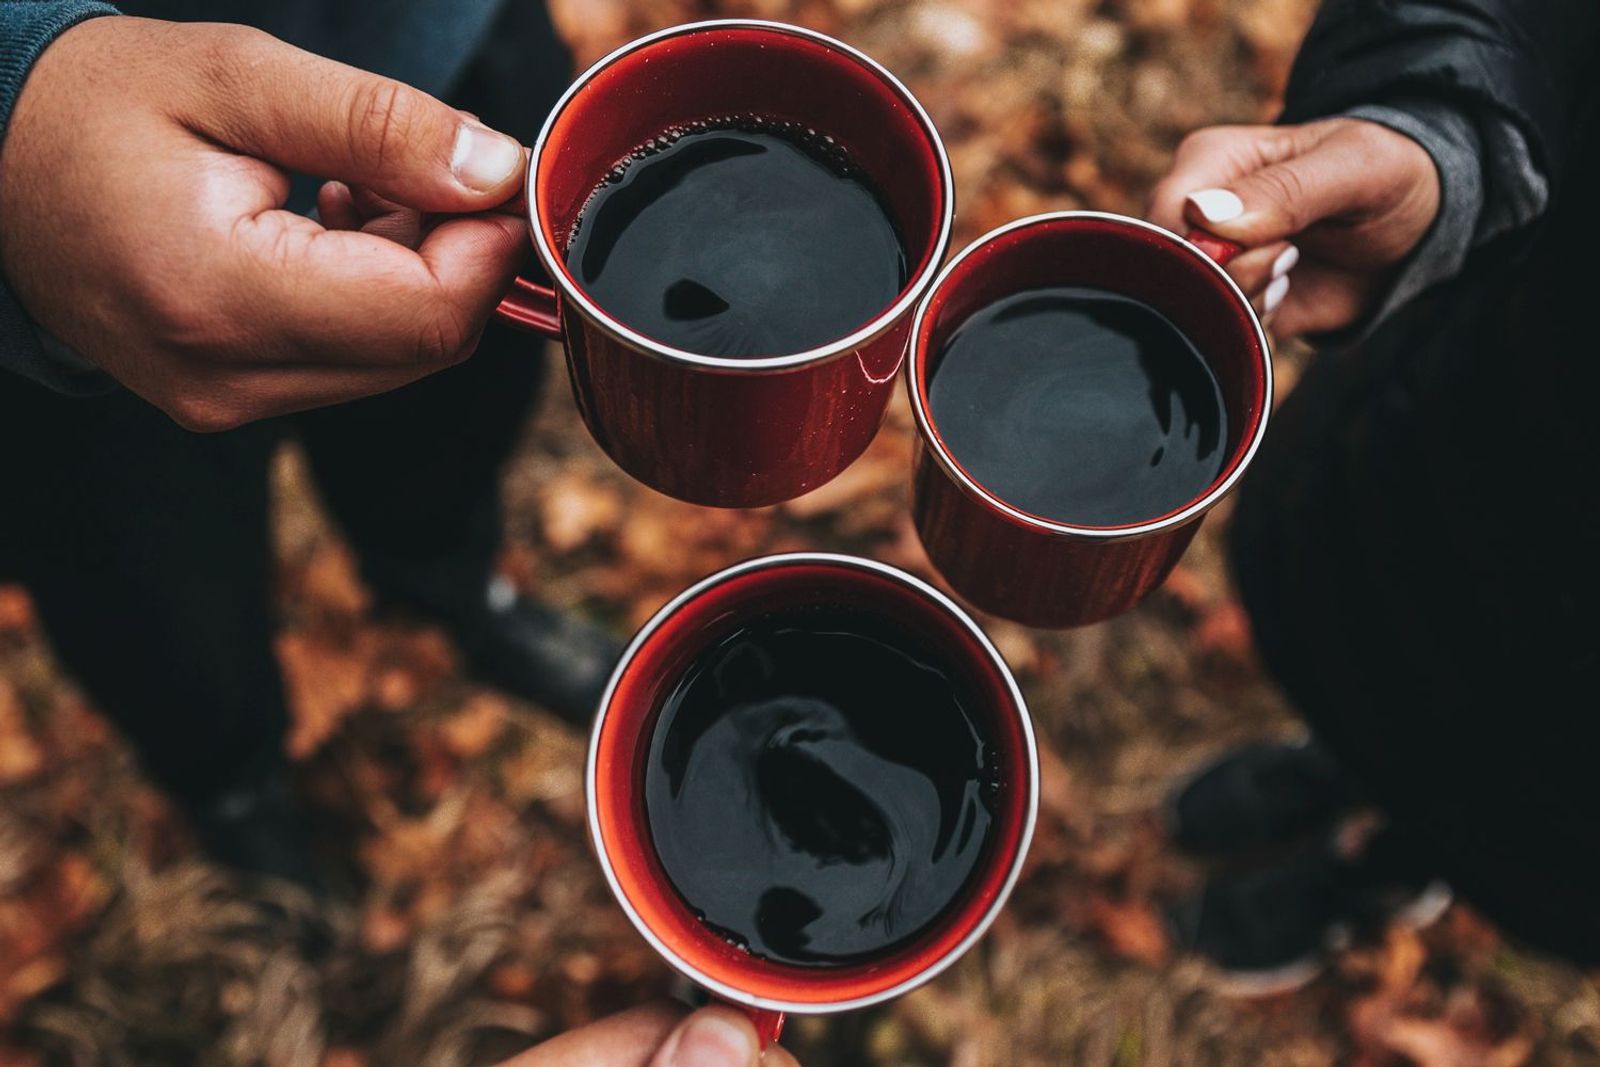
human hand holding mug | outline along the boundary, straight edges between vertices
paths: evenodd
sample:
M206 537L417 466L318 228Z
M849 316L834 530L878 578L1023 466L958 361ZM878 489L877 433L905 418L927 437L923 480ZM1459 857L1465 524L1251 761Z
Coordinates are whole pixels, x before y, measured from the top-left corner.
M525 165L521 146L416 89L303 52L255 30L220 24L177 24L115 16L89 20L67 31L42 54L17 100L0 159L0 268L26 311L42 327L192 430L222 430L260 418L390 390L467 357L524 253L525 229L520 217L488 212L517 195ZM333 230L284 209L291 171L344 180L411 210L456 215L419 234L414 248L360 228Z
M756 1067L797 1067L794 1057L776 1044L761 1052L756 1032L739 1011L723 1006L706 1007L692 1013L677 1004L659 1003L632 1009L555 1037L504 1063L500 1067Z
M1220 126L1196 131L1180 144L1170 172L1153 190L1148 213L1151 221L1180 233L1197 227L1245 247L1225 268L1262 314L1270 316L1279 337L1330 331L1358 325L1377 308L1393 271L1425 236L1439 209L1440 182L1430 155L1412 139L1369 120L1335 118L1291 126Z

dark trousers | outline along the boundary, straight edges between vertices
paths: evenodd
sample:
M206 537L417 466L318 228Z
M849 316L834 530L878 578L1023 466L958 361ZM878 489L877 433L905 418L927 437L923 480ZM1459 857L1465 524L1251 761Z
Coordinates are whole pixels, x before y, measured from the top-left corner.
M286 435L295 434L305 446L323 500L354 546L369 582L388 597L446 611L450 597L482 593L500 539L498 472L534 400L544 363L528 339L492 330L472 360L387 396L212 436L189 433L125 390L92 399L70 399L10 376L0 383L0 575L30 589L57 659L130 738L153 776L182 797L201 799L254 767L278 760L286 725L283 690L272 648L268 481L270 457Z
M1454 361L1455 378L1419 384L1393 367L1363 365L1362 353L1324 354L1275 417L1268 441L1241 490L1232 528L1232 559L1263 658L1327 747L1392 821L1383 862L1449 880L1459 894L1511 933L1578 962L1600 961L1600 923L1593 860L1600 843L1594 775L1600 725L1592 706L1600 668L1595 652L1593 507L1587 476L1553 477L1562 463L1586 471L1594 453L1548 445L1543 436L1562 432L1551 396L1586 404L1589 393L1543 373L1505 373L1531 350L1469 321L1456 330L1438 309L1419 309L1412 335L1399 337L1394 351L1416 350L1438 337ZM1576 350L1552 346L1553 358Z
M305 446L320 495L361 559L364 575L381 595L444 614L464 597L482 596L500 537L499 473L537 396L544 373L541 343L491 324L476 354L463 364L387 395L215 435L191 434L126 390L88 399L65 398L0 370L0 580L21 581L31 592L58 660L133 742L149 771L172 792L198 801L256 768L281 760L286 718L282 682L273 656L268 486L269 463L278 444L293 435ZM567 56L540 4L510 3L450 100L529 144L570 75Z

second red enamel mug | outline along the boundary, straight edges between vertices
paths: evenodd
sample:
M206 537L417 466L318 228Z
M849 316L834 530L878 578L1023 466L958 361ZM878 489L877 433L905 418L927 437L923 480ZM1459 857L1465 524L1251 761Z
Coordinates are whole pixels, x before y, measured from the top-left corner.
M1191 541L1202 519L1242 478L1265 433L1273 393L1270 345L1252 306L1221 266L1240 248L1201 231L1184 238L1142 220L1106 213L1074 210L1025 218L993 230L957 255L943 271L915 319L907 378L919 434L913 485L914 523L932 562L964 599L988 612L1038 627L1071 627L1107 619L1134 607L1166 578ZM1217 381L1227 418L1226 457L1216 478L1198 495L1165 514L1115 526L1075 525L1028 512L986 488L963 467L941 433L928 401L930 382L946 342L969 317L998 300L1024 290L1055 286L1092 287L1139 300L1161 313L1193 342Z

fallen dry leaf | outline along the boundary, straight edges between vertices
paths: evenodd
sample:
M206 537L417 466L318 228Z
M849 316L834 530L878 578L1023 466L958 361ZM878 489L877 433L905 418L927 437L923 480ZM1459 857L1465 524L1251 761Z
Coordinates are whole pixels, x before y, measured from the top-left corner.
M1119 955L1153 966L1165 963L1171 947L1166 930L1158 911L1146 900L1114 900L1106 896L1096 895L1089 899L1088 917L1092 929L1102 937L1109 948Z
M558 476L542 488L541 521L544 541L555 554L570 553L600 535L613 533L622 522L624 510L622 495L613 485L597 480L584 471L574 471Z
M0 787L19 784L32 778L45 768L45 753L34 737L25 715L22 700L15 687L4 678L0 676Z
M328 641L288 630L277 639L278 658L283 669L287 692L295 713L287 746L292 759L304 760L319 749L366 699L369 664L361 653L369 650L370 642L364 641L354 648L340 647Z
M461 710L444 720L438 729L446 750L462 759L471 759L483 755L504 731L508 707L505 698L496 693L482 691L472 696Z
M20 632L31 629L35 625L31 599L21 586L0 584L0 633L9 631Z

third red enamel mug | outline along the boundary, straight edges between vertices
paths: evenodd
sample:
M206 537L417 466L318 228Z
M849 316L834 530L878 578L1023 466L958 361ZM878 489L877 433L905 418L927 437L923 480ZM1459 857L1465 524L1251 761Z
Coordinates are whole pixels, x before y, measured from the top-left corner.
M712 994L747 1009L770 1036L786 1013L827 1013L875 1004L919 986L947 968L978 940L994 919L1018 877L1032 834L1038 803L1038 756L1025 702L1004 661L976 623L946 595L907 573L875 561L840 555L802 553L751 559L698 582L660 610L633 639L612 676L592 732L586 780L590 832L609 886L634 926L669 964ZM975 701L973 708L995 771L994 819L985 851L961 890L935 919L915 936L862 961L826 966L803 966L757 955L715 930L675 888L655 844L646 803L646 764L663 704L693 671L699 658L749 622L774 612L823 607L866 613L917 639ZM729 879L751 877L737 859L706 857L706 865L726 864Z

